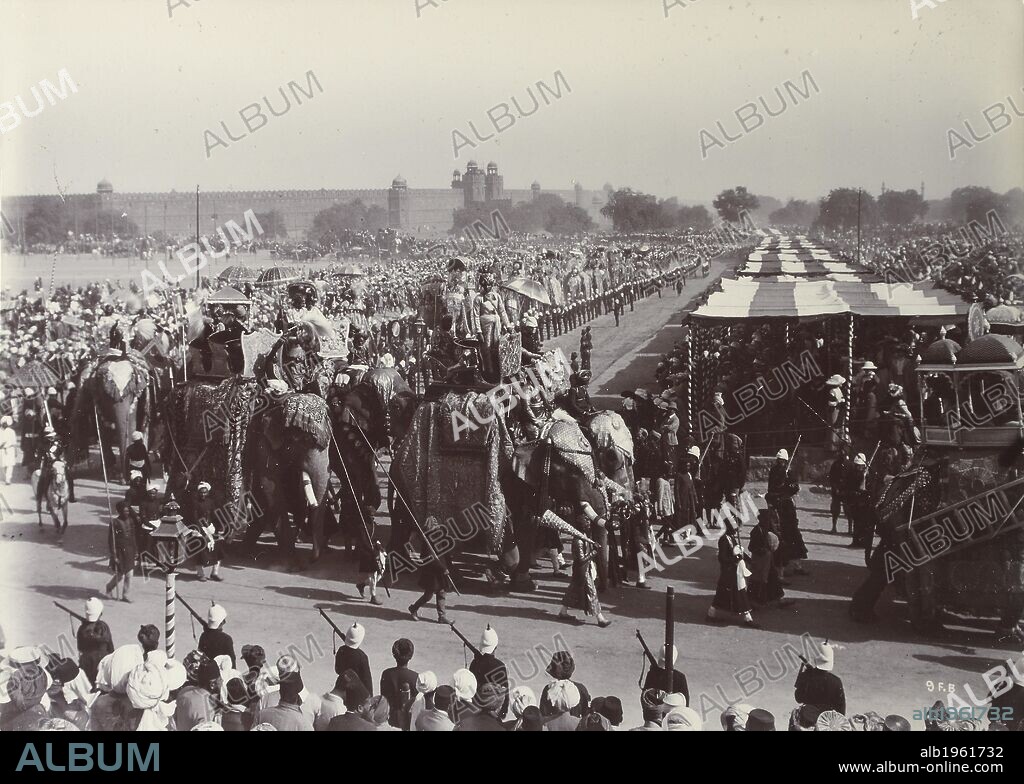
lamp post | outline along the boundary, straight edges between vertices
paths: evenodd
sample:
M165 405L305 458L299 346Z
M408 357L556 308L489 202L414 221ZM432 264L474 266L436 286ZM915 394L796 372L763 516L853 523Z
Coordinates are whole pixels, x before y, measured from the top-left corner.
M158 548L159 557L154 557L151 563L165 570L165 645L167 658L175 658L175 642L176 568L180 561L181 546L187 533L180 514L162 518L162 524L150 534Z

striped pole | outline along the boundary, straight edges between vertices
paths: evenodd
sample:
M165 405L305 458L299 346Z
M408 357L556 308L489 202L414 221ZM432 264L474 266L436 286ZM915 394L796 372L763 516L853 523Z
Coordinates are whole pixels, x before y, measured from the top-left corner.
M175 657L175 606L176 602L175 593L175 584L176 574L174 570L170 569L166 574L165 613L165 642L167 658L171 659Z
M695 346L692 334L696 327L695 323L691 320L686 335L687 357L687 369L688 373L687 382L687 403L688 431L691 436L695 434L694 419L694 407L693 403L694 397L695 367L694 356Z
M853 403L852 387L853 375L853 354L854 332L854 316L852 310L849 314L848 345L847 390L847 401L846 414L844 418L844 436L847 442L852 443L850 435L850 422Z

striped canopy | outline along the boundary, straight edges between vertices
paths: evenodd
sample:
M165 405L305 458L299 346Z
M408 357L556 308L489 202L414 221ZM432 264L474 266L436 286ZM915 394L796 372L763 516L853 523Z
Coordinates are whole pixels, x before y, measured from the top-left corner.
M874 274L856 265L843 261L812 259L808 258L800 260L795 259L749 260L743 267L738 270L738 275L749 276L767 276L790 275L802 276L842 274L851 275L865 275L870 276Z
M957 295L942 290L929 283L867 283L855 280L783 280L772 278L743 278L734 280L722 279L720 290L711 294L707 302L693 313L695 319L734 320L776 318L796 318L805 319L849 313L864 317L910 317L919 320L950 322L966 316L970 305Z

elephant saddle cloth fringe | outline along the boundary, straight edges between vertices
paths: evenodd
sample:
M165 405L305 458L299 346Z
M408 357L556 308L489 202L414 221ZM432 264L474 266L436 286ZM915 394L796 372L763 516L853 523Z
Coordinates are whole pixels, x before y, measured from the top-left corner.
M129 352L127 357L113 356L104 357L87 367L83 373L83 379L93 374L108 398L116 402L121 402L127 398L132 399L138 398L146 389L149 377L148 365L143 357L136 352Z
M481 427L474 433L488 433L480 451L451 451L444 445L452 441L452 410L467 412L472 399L483 399L475 393L460 395L449 394L437 402L424 402L417 408L407 433L394 447L391 475L421 526L429 515L437 518L441 525L465 541L485 527L489 529L489 545L492 553L503 553L510 529L506 503L500 479L504 472L511 471L512 442L503 418L497 415L487 428Z
M301 393L285 396L281 403L283 411L283 423L286 428L294 428L305 434L321 450L326 448L329 444L331 432L328 408L325 400L318 395Z

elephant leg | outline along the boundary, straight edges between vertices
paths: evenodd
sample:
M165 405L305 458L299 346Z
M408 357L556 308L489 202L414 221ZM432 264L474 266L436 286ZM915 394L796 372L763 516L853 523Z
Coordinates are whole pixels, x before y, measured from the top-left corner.
M310 533L312 544L312 557L311 562L315 562L321 557L322 549L327 549L327 543L324 536L324 505L329 487L329 459L327 450L308 456L303 470L311 482L313 495L316 500L316 505L305 510L309 520Z

